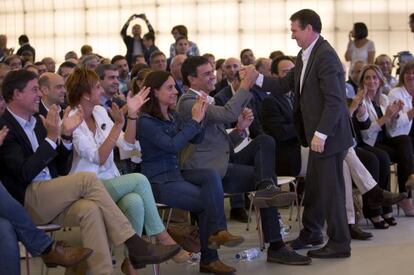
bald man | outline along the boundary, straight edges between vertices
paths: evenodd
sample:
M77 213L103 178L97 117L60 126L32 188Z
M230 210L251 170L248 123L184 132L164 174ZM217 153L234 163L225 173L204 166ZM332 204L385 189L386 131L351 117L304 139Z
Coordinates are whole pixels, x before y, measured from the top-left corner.
M170 68L171 75L172 75L174 79L176 84L175 87L179 93L179 97L186 92L185 91L181 70L181 69L183 62L187 59L187 55L180 54L175 56L174 56L171 61Z
M48 111L54 103L59 109L60 114L62 114L62 106L64 105L66 92L64 85L64 81L63 77L55 73L46 72L41 75L39 79L39 88L42 94L41 103L39 106L39 113L45 117L46 117Z
M228 86L235 80L237 72L240 70L241 64L240 60L236 58L232 57L226 59L223 66L223 71L224 77L220 82L216 84L216 89L208 95L213 96L215 95L223 89Z

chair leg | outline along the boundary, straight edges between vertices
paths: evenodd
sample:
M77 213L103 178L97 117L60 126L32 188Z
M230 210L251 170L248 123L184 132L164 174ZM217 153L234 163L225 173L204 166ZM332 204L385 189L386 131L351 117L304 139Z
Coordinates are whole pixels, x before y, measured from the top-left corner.
M263 251L265 248L263 233L261 223L260 209L257 207L255 207L255 211L256 221L258 233L260 246L260 250Z
M168 211L168 215L166 223L166 229L168 229L168 228L172 214L173 210L173 208L170 208Z
M297 219L299 227L299 230L301 230L301 210L303 206L305 196L305 192L303 192L302 196L298 209L297 215Z
M154 264L152 265L153 273L155 275L160 275L160 264ZM150 237L150 241L153 243L156 242L154 237Z
M26 260L25 258L26 264L26 269L27 275L30 275L31 273L30 266L30 262L28 250L25 247L25 254Z
M254 194L252 196L252 192L250 195L250 202L248 214L248 221L246 227L246 231L249 231L250 224L251 220L252 208L253 208Z

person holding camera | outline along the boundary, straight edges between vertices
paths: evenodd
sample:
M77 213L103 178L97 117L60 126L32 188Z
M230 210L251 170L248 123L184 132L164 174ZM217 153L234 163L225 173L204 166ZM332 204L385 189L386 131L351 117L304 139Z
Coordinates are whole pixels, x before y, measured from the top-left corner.
M134 14L129 17L127 21L124 25L120 33L127 48L126 58L129 66L131 69L132 61L133 57L137 55L144 55L145 49L141 35L142 32L141 25L137 24L133 25L132 30L132 36L127 35L127 30L131 21L137 18L144 20L148 28L148 33L153 33L155 41L155 34L154 30L152 26L148 20L145 14Z

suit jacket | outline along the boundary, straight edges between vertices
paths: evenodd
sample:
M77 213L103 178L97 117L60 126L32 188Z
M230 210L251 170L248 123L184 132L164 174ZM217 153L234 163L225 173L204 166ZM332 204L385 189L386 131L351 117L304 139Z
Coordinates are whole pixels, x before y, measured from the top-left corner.
M181 155L181 162L184 169L204 168L217 170L222 178L226 174L231 153L233 152L233 148L237 146L244 138L240 134L234 131L227 135L225 124L235 122L245 106L246 107L252 96L252 94L247 90L240 89L224 106L209 105L207 109L205 118L203 124L205 128L205 132L204 137L201 143L189 145L184 149ZM177 106L177 110L184 120L190 119L192 107L196 101L197 95L190 90L180 98Z
M346 97L344 73L341 63L335 51L323 37L319 37L310 55L303 80L302 91L300 91L300 77L303 65L302 60L302 51L298 53L297 62L294 69L283 78L269 78L265 77L262 86L265 91L269 91L275 94L282 94L293 90L295 99L294 112L295 125L301 141L304 146L310 144L316 130L328 136L325 142L324 152L318 155L323 157L338 153L347 149L353 145L348 113L346 105Z
M252 123L249 128L250 136L251 138L255 138L259 135L264 133L260 123L260 112L259 105L261 105L261 102L256 98L256 94L255 92L251 90L253 96L252 99L247 106L249 108L253 111L254 119ZM230 85L229 85L224 88L218 93L214 96L215 101L217 106L224 106L233 96L232 89ZM230 124L226 124L226 128L234 128L236 125L237 120L236 122Z
M276 169L277 175L286 176L296 176L299 174L301 167L301 150L299 138L294 123L293 110L288 99L285 95L272 95L264 99L261 112L261 120L264 132L274 138L276 145Z
M16 54L20 56L21 56L23 52L28 51L32 53L33 57L33 61L35 61L35 49L29 44L25 44L23 45L17 50Z
M63 144L59 144L55 150L45 139L47 135L46 131L38 115L34 115L37 121L34 131L38 140L39 146L35 152L33 152L31 144L23 129L10 112L7 109L0 119L0 125L1 129L5 125L10 129L8 134L5 139L3 144L0 148L0 163L3 163L0 167L0 178L4 185L12 196L23 204L24 204L25 191L27 187L32 181L46 166L48 167L52 178L62 175L66 175L69 171L70 166L68 160L71 154L71 150L67 150Z
M223 89L228 86L229 86L228 81L227 83L227 79L223 78L220 82L216 83L215 88L216 89L208 94L213 97L217 94Z
M48 113L48 111L45 107L41 101L39 104L39 114L45 117L45 119ZM61 109L59 113L60 118L63 118L64 110L62 106Z

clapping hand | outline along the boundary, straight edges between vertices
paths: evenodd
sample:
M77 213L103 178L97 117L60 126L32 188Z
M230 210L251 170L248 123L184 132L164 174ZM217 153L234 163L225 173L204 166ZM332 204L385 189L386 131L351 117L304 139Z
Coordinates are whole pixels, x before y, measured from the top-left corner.
M133 117L135 117L139 111L142 106L149 100L148 96L150 92L150 87L143 87L137 94L133 96L131 91L128 92L127 98L128 116Z
M75 113L69 117L69 114L72 109L68 106L64 111L62 122L61 130L63 135L68 136L72 136L74 130L81 124L84 119L83 109L82 109L81 105L78 105Z
M206 99L200 96L197 99L196 103L193 105L192 110L192 119L198 122L199 123L204 119L206 110L208 106L208 104L206 101Z
M109 112L111 116L114 121L114 124L118 126L123 127L123 126L125 122L124 114L121 109L120 109L116 103L112 103L112 105L110 109L108 109L108 113Z
M43 115L39 115L45 128L47 133L47 137L53 141L54 141L55 143L60 135L60 126L61 120L59 115L57 106L54 103L49 109L48 113L46 117L46 119Z
M0 147L3 144L4 140L7 135L9 131L10 130L6 127L8 126L3 126L3 127L0 131Z

